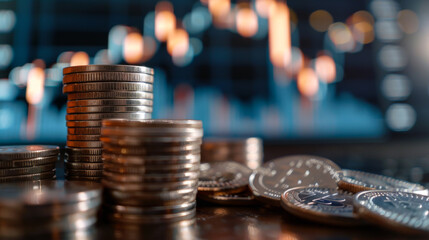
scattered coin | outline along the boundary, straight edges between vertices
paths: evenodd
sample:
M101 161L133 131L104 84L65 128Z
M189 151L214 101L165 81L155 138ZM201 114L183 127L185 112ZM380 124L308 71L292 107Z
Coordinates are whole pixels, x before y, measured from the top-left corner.
M249 186L252 192L258 200L265 202L274 206L280 206L281 194L291 188L302 186L310 186L321 187L336 188L338 180L338 176L337 171L341 170L336 164L329 160L321 157L302 155L294 155L273 160L263 165L265 171L257 171L252 174L249 179Z
M389 177L370 173L360 171L348 170L345 169L339 172L339 176L340 180L338 183L338 187L347 191L354 193L367 190L388 190L397 191L412 192L424 190L426 189L421 185Z
M67 103L67 107L73 107L92 106L153 106L153 102L152 100L142 99L94 99L92 100L80 100L68 101Z
M231 194L216 194L200 192L197 194L198 198L208 202L213 203L218 205L233 206L248 206L259 205L259 202L256 200L251 192L247 190L247 191L239 193Z
M222 162L206 163L200 165L200 171L198 191L204 192L219 193L234 193L243 192L248 186L249 180L252 170L241 164L234 162L224 161L226 162Z
M358 215L367 220L375 223L380 226L387 227L395 231L406 233L429 234L429 220L428 216L429 210L429 197L417 194L396 191L376 190L371 190L358 193L354 198L354 206Z
M78 83L101 82L109 81L126 82L138 82L153 83L153 76L151 75L140 73L113 72L87 72L85 73L79 73L64 75L63 80L63 84Z
M342 192L332 188L306 187L296 187L288 190L281 195L281 206L288 212L299 217L312 221L320 222L324 224L343 225L357 225L361 223L357 217L353 212L353 197L351 193Z

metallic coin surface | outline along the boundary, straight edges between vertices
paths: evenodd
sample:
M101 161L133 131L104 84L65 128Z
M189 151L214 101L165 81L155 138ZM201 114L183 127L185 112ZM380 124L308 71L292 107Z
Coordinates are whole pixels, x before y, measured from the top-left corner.
M150 215L131 214L117 213L107 213L107 218L112 221L117 222L137 224L147 224L164 223L175 222L190 219L195 217L196 212L195 208L191 210L184 212L168 214Z
M170 191L170 190L174 191L184 189L195 188L199 182L196 180L190 180L174 182L162 183L152 183L148 184L134 183L125 183L119 182L105 178L104 178L102 182L105 187L112 190L118 190L116 191L126 192L130 194L140 191L146 192L146 191L150 192L157 191Z
M198 120L166 120L162 119L144 120L140 120L118 119L105 119L103 122L103 126L108 127L135 127L158 128L202 128L202 122Z
M4 169L0 169L0 177L15 176L20 175L24 175L33 174L51 171L55 169L55 163L50 163L52 164L47 164L43 165L28 167L16 168Z
M118 82L140 82L153 83L153 77L152 75L137 73L113 72L90 72L86 73L80 73L70 74L64 75L63 80L63 84L78 83L101 82L117 81Z
M195 128L169 128L163 127L165 128L157 127L159 128L136 127L102 127L101 134L103 136L122 137L126 136L131 137L140 137L140 141L144 141L147 140L143 138L143 136L148 138L154 138L155 141L157 137L162 138L161 140L165 140L165 138L187 138L192 139L201 138L203 135L203 130Z
M186 172L182 173L157 174L121 174L113 172L109 172L105 168L103 172L103 177L112 181L118 182L131 183L139 182L144 183L151 183L174 182L198 179L198 171L191 172L191 171Z
M215 192L230 193L234 193L241 192L246 189L248 185L249 177L252 173L252 170L241 164L235 162L225 161L226 162L205 163L200 165L200 173L199 180L198 191Z
M130 166L125 166L122 164L113 163L105 160L104 163L104 169L110 172L126 174L148 174L171 173L180 173L190 171L199 171L199 165L194 163L182 164L174 164L158 165L160 164L154 165L144 165L140 166L136 165Z
M67 139L69 141L99 141L100 137L100 135L76 135L68 134Z
M137 91L114 91L110 92L87 92L71 93L67 94L67 99L70 101L76 100L95 99L145 99L149 100L153 99L153 93L151 92Z
M106 161L114 163L122 164L125 166L144 165L148 164L153 165L160 165L162 166L168 164L180 164L195 163L199 163L200 159L200 154L171 155L157 156L137 156L109 153L105 151L102 155L102 158Z
M94 177L102 177L103 175L102 170L79 170L67 168L65 168L65 175L68 177L73 176L77 176Z
M45 172L37 173L33 174L29 174L14 176L0 177L0 183L7 183L14 182L29 181L38 180L49 179L53 179L55 176L55 169L53 169L53 170Z
M56 155L58 155L59 151L59 147L58 146L46 145L15 145L11 146L1 146L0 149L0 161L15 160L19 160L31 158L44 157Z
M63 69L63 74L65 75L75 73L97 72L117 72L136 73L143 73L153 75L155 71L151 68L142 66L119 65L84 65L82 66L77 66L67 67Z
M103 170L103 163L85 163L77 162L79 163L73 162L71 162L65 161L65 164L66 168L70 169L74 169L79 170L79 169L84 170Z
M68 114L81 113L117 113L148 112L148 113L152 112L152 107L148 106L90 106L86 107L79 107L67 108L67 112Z
M345 169L341 171L340 170L339 175L340 180L338 183L338 187L345 190L350 192L355 193L362 191L371 190L388 190L395 191L412 192L424 190L425 188L421 185L385 176L359 171Z
M100 135L101 133L101 128L99 127L76 128L68 127L68 134L75 135Z
M66 180L69 181L86 181L97 182L101 182L102 178L103 177L94 177L78 176L66 176Z
M25 167L30 167L43 165L48 164L54 164L58 161L58 157L59 156L55 155L53 156L43 157L26 159L20 160L12 160L4 161L0 160L0 169L18 168Z
M388 227L393 230L408 233L416 233L429 234L429 220L428 216L429 210L429 197L417 194L402 192L379 190L371 190L358 193L354 198L354 206L358 215L366 220L373 222L381 226Z
M66 153L65 156L65 160L71 163L102 163L103 161L101 155L82 155L76 154L70 155Z
M198 198L208 202L213 203L217 205L230 206L249 206L258 205L259 201L256 200L253 195L250 191L246 190L245 192L232 194L213 194L209 193L209 194L202 192L198 193Z
M153 102L152 100L140 99L94 99L92 100L80 100L68 101L67 103L67 107L74 107L93 106L153 106Z
M266 163L263 166L264 171L257 171L250 176L249 181L249 186L252 192L258 200L268 203L274 206L280 206L280 202L281 194L291 188L302 186L310 186L336 188L338 180L338 176L337 172L341 169L334 163L327 159L315 156L303 155L294 155L290 156L279 158Z
M126 82L128 83L122 82L93 82L95 83L75 84L67 84L63 85L63 93L89 92L93 92L114 91L139 91L152 92L153 88L153 84L144 83Z
M77 154L78 155L101 155L102 153L102 148L75 148L65 146L65 151L69 156Z
M147 215L157 214L155 215L161 214L178 213L191 210L195 208L196 206L196 202L195 201L173 206L166 206L146 207L130 206L114 205L104 204L106 210L112 212L128 214Z
M196 143L201 144L201 137L191 137L187 136L177 137L163 137L157 136L153 137L142 137L142 135L137 136L133 136L127 135L122 134L121 136L117 136L111 135L108 138L104 135L101 136L100 140L107 143L124 146L123 145L137 146L140 145L153 145L155 144L159 146L167 146L165 147L174 146L180 146L185 145L191 143Z
M102 147L102 143L99 141L67 141L66 143L68 147L86 148L100 148Z
M166 206L170 207L188 203L196 201L196 194L197 190L194 188L187 188L185 189L162 191L140 192L139 191L131 192L122 192L120 191L107 189L104 193L104 198L106 203L113 204L129 206L150 207L155 207Z
M93 128L97 127L100 128L101 126L101 120L93 120L89 121L66 121L66 125L67 127L78 128Z
M114 153L118 153L124 155L156 155L154 154L163 155L176 154L199 153L200 151L200 143L189 143L185 145L173 147L162 147L148 146L142 145L137 147L131 146L120 146L107 143L103 141L103 148L105 152Z
M288 190L281 195L281 206L288 212L299 217L312 221L320 222L324 224L343 225L355 225L361 223L357 217L353 212L353 198L352 194L339 191L336 189L330 188L308 187L296 187Z
M130 113L98 113L78 114L67 114L66 116L66 120L70 121L76 121L95 120L101 120L107 118L113 118L122 117L132 119L149 119L151 118L151 114L146 112L134 112Z

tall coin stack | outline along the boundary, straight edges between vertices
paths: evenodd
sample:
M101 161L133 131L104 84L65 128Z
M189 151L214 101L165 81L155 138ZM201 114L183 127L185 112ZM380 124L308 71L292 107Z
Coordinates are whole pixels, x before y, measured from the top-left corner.
M234 139L235 138L228 139L206 138L203 140L201 156L201 162L210 162L233 161L238 162L245 165L250 168L255 169L259 167L262 163L263 159L263 144L262 139L254 137L250 137L252 138Z
M0 147L0 183L38 180L45 179L51 179L55 178L55 165L58 159L59 150L59 146L41 145L18 145L16 146L4 146Z
M0 238L5 238L34 239L35 236L46 236L40 239L63 239L60 234L67 232L87 229L95 224L97 220L97 213L101 203L102 189L101 185L93 182L73 182L49 180L40 181L2 184L0 191Z
M102 182L105 190L104 201L104 209L109 219L117 223L153 223L177 221L192 218L195 214L196 199L200 160L200 149L203 135L202 122L193 120L138 120L104 119L100 138L103 143L103 157L104 165Z
M68 99L67 106L67 114L66 118L68 130L65 166L65 172L67 180L89 180L100 181L102 176L103 163L101 157L101 143L99 139L101 128L101 120L107 118L144 119L150 119L152 111L153 87L153 69L140 66L108 65L88 65L84 66L67 67L63 71L63 92L67 94Z

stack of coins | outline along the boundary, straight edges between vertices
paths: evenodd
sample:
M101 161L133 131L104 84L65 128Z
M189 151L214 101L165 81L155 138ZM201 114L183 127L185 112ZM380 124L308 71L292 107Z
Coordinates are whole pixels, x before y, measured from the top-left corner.
M24 145L20 146L4 146L0 147L0 183L7 182L29 181L33 180L50 179L55 178L55 165L58 159L59 150L59 146L39 145Z
M263 160L263 144L262 139L253 137L252 138L238 139L217 139L215 138L211 139L205 138L202 145L201 161L204 162L232 161L235 161L243 164L252 169L258 168L261 164Z
M104 120L100 138L103 143L103 159L104 165L102 182L105 189L104 207L107 217L116 223L143 223L172 222L192 218L195 214L196 199L200 160L200 150L203 133L201 121L187 120L136 120L111 119Z
M100 184L89 182L70 182L50 180L37 181L5 184L0 187L0 237L17 237L28 238L38 235L45 235L48 240L49 236L59 238L58 234L71 231L87 229L95 224L99 207L101 204L102 189Z
M66 156L65 164L66 170L66 178L70 180L101 180L102 175L101 144L100 140L101 120L107 118L146 119L151 119L153 92L153 69L139 66L107 65L88 65L86 66L78 66L65 68L63 72L64 75L63 80L64 85L63 92L67 94L68 99L67 106L67 114L66 118L68 130Z

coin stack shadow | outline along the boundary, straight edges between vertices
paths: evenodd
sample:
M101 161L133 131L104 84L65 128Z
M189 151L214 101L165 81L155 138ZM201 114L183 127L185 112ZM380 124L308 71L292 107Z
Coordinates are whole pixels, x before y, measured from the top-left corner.
M11 182L28 181L46 179L51 179L55 178L55 165L58 159L59 151L59 146L41 145L18 145L16 146L4 146L0 147L0 183Z
M101 157L101 143L99 139L101 127L101 120L105 118L146 119L150 119L152 111L153 87L153 69L139 66L111 65L85 65L65 68L63 72L63 92L67 94L68 99L66 120L68 129L65 165L65 175L67 180L86 180L101 181L103 164Z
M108 119L103 121L101 141L103 142L103 156L104 166L103 170L104 202L104 208L107 218L117 223L139 223L144 224L148 223L171 222L193 218L195 214L196 199L200 160L200 150L203 132L201 121L187 120L136 120Z
M263 143L262 139L254 137L249 138L239 139L229 138L205 138L202 145L201 150L201 162L208 162L233 161L241 163L252 169L257 169L262 164L263 158Z
M36 237L46 236L39 239L63 239L59 234L86 230L97 222L97 211L101 205L102 189L101 185L93 182L73 182L53 180L38 181L2 184L0 191L0 238L27 239L35 239L32 237Z

